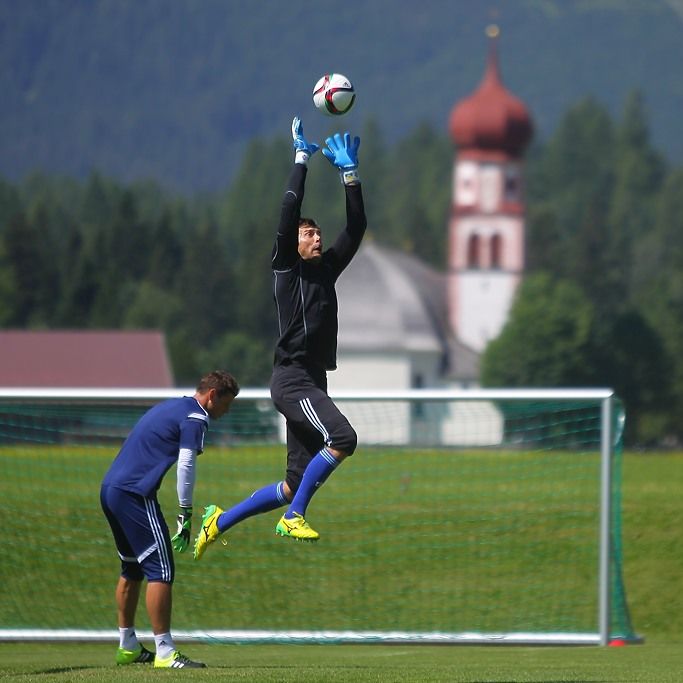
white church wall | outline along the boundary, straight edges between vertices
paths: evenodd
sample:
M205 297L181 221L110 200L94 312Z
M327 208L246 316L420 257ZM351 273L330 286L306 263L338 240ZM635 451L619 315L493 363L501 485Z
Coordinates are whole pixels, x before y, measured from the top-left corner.
M338 357L338 369L328 374L328 386L331 396L336 391L346 391L375 389L380 390L397 390L411 388L411 359L407 353L340 353ZM410 407L407 403L351 402L338 402L339 406L356 430L360 444L404 444L410 442Z
M448 404L446 414L440 422L441 443L445 445L462 446L492 446L502 443L504 435L504 419L502 414L493 403L482 401L464 401Z
M340 401L339 406L357 431L360 444L380 444L428 446L485 446L502 442L504 428L503 417L493 403L475 401L454 403L358 402ZM389 354L340 354L338 370L328 375L330 392L377 389L382 390L398 390L414 388L443 388L443 383L440 377L440 355L432 353ZM420 377L417 387L414 381Z
M460 274L458 285L458 302L459 338L466 344L477 351L483 351L489 341L498 336L506 322L518 281L518 276L498 271L472 271Z
M411 376L411 360L407 353L380 352L352 353L339 351L338 357L337 370L328 373L328 386L330 393L340 390L345 391L373 389L405 389L410 388Z

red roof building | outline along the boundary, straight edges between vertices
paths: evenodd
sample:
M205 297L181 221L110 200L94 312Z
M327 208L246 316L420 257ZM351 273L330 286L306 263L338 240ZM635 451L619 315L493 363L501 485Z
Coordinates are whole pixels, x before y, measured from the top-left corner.
M0 330L0 387L25 388L172 388L173 379L163 333L156 331L128 331L106 330L40 331Z

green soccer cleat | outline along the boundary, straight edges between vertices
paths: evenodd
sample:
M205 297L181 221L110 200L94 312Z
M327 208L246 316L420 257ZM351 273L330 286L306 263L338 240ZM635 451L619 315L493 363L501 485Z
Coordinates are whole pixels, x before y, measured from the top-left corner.
M154 653L148 650L141 644L137 650L129 650L119 647L116 653L116 665L124 665L140 663L151 663L154 661L155 657Z
M178 650L174 650L169 656L165 658L155 657L154 664L154 668L206 668L206 664L191 660L187 657L181 654Z
M210 505L205 508L199 533L195 541L193 555L195 560L200 560L209 544L213 543L219 536L220 532L217 525L217 520L224 510L215 505ZM228 543L224 542L225 546Z
M304 541L317 541L319 538L319 533L310 527L302 515L294 512L294 517L289 519L284 516L280 519L276 526L276 534L283 536L289 537Z

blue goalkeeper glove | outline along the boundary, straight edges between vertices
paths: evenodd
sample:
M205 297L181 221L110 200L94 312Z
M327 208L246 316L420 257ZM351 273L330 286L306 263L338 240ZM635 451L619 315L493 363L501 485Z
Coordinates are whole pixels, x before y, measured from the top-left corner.
M294 117L292 124L292 129L293 145L295 152L295 163L307 165L309 158L318 151L319 147L317 144L308 142L304 136L303 125L301 121L298 117Z
M339 169L342 183L346 185L354 185L360 183L358 172L358 151L360 144L360 139L357 135L352 141L349 133L347 131L343 137L338 133L333 136L326 139L327 149L323 149L323 154L333 165Z
M172 537L171 542L175 551L181 553L186 550L190 542L191 530L192 507L181 507L180 512L177 517L177 534Z

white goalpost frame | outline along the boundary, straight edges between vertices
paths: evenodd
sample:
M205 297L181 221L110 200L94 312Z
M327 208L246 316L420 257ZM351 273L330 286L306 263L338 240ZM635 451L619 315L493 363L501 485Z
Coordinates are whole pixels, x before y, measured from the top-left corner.
M402 402L418 399L432 402L477 401L481 402L535 400L570 401L581 400L599 402L601 415L600 438L599 544L597 632L583 633L479 633L359 631L308 631L232 630L190 631L174 630L174 639L178 641L212 641L243 643L285 642L290 643L314 643L457 644L571 645L608 645L610 636L610 603L612 508L611 504L613 437L612 423L615 397L613 390L607 388L573 389L442 389L340 391L330 393L335 400L357 402L363 401ZM180 387L171 389L137 388L100 389L94 388L0 388L0 400L87 401L159 401L183 395L193 395L194 387ZM68 629L0 629L0 641L118 641L118 630ZM240 392L237 401L271 400L269 390L244 388ZM139 635L146 638L154 637L152 633L141 631Z

